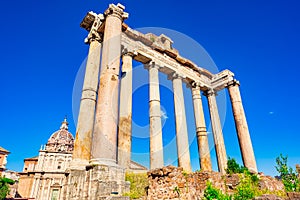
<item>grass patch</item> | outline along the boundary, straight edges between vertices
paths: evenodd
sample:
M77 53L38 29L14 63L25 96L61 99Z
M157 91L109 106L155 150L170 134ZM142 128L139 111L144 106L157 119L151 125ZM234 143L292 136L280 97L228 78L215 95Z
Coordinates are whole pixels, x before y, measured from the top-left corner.
M146 196L146 189L148 186L148 181L147 174L145 173L141 173L135 174L131 172L127 172L125 176L125 180L130 182L130 192L124 194L124 196L129 196L131 200L132 199L136 199Z

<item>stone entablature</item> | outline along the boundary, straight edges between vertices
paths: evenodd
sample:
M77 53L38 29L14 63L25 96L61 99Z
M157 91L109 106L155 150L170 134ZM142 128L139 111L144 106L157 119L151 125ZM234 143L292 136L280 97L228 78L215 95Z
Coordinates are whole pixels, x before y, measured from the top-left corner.
M207 70L203 68L198 66L190 60L183 57L179 55L178 50L174 49L172 46L173 41L171 39L164 35L157 36L153 33L143 34L130 28L126 23L122 23L122 43L123 49L126 49L126 52L131 52L134 59L144 64L154 60L157 64L161 64L162 68L161 71L165 73L172 73L175 71L181 74L185 74L186 78L186 82L194 81L202 83L203 90L211 89L217 80L219 80L218 85L220 88L220 80L223 80L224 84L223 88L226 87L226 83L231 80L230 77L232 78L234 74L228 70L225 70L217 74L213 74ZM91 31L93 26L93 22L98 19L103 23L98 23L97 30L97 34L103 35L105 28L105 19L102 14L97 15L97 14L93 12L89 12L86 16L81 23L81 27L85 28L86 30ZM225 78L228 77L228 80Z

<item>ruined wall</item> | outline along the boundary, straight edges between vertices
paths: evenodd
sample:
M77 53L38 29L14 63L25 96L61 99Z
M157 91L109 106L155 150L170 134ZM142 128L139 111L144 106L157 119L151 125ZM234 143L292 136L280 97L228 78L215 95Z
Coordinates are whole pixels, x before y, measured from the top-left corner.
M107 199L108 196L110 199L129 200L129 197L123 197L122 194L128 192L130 185L125 183L125 170L117 166L95 165L91 165L90 167L82 170L72 169L68 170L66 174L65 182L63 188L62 195L60 199L65 200L76 200L89 199L98 200Z
M236 174L223 176L217 172L197 172L189 174L185 173L182 168L178 167L168 166L162 168L153 170L148 173L149 186L147 200L164 199L178 199L178 198L186 200L199 200L203 197L207 182L211 181L214 187L221 189L223 192L227 192L228 194L232 194L236 186L239 184L240 180L239 176ZM260 176L259 187L263 190L276 191L280 190L283 191L284 187L282 183L274 178L267 176Z
M34 180L34 174L20 173L20 177L18 185L18 193L19 193L21 197L30 197L33 184Z

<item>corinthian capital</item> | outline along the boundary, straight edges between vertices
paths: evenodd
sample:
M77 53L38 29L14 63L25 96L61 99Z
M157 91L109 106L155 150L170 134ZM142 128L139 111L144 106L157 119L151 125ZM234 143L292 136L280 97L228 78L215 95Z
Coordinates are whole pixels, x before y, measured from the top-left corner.
M118 3L117 5L113 4L110 4L109 7L104 13L105 16L114 16L120 18L122 20L127 19L128 17L128 13L126 12L124 12L125 6L122 6L124 5Z
M168 77L170 80L177 79L184 79L187 77L185 75L177 72L174 72L170 74L169 73Z
M235 85L240 86L240 82L237 80L235 79L227 83L227 87L232 86L237 86Z
M209 90L203 92L203 95L208 97L209 96L217 96L217 92L213 89L209 89Z
M92 22L92 26L86 30L89 30L89 34L88 35L86 39L85 37L85 43L89 43L93 41L97 41L102 42L102 34L98 32L99 27L100 27L104 18L103 14L98 14L98 15L92 12L89 12L87 16L89 15L94 17L94 21Z
M194 81L190 84L191 86L191 87L195 89L199 89L200 91L200 88L204 86L201 82L198 82Z
M144 68L150 70L148 69L153 68L160 69L161 67L159 64L154 61L150 61L150 62L144 65Z

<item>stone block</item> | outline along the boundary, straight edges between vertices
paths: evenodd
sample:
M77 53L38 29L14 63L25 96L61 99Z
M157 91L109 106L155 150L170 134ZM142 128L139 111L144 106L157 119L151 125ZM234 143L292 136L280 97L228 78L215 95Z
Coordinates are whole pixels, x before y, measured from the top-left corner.
M288 192L287 194L290 200L299 200L300 198L300 192Z
M121 195L129 190L130 184L125 182L125 170L117 165L113 166L103 165L92 165L83 170L69 170L69 173L66 178L67 179L62 199L68 200L70 199L74 200L89 199L105 199L108 197L111 199L129 199L125 197Z
M272 194L265 194L267 195L263 195L259 197L257 197L253 200L283 200L283 198L277 196Z

